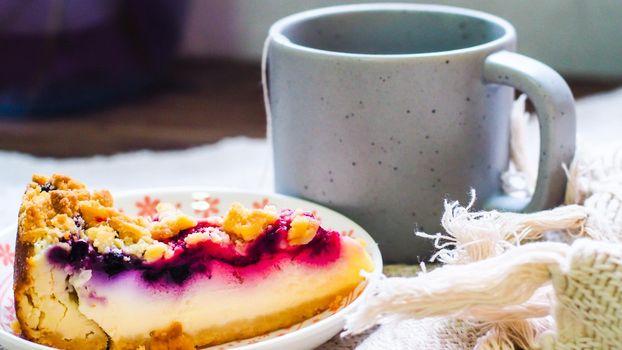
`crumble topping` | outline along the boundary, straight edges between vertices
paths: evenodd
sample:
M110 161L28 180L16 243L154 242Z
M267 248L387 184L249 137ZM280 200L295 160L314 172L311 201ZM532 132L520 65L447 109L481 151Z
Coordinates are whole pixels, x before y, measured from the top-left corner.
M219 226L219 227L223 225L223 222L224 220L222 216L217 216L213 215L206 218L205 221L210 225L215 226Z
M98 190L94 191L91 197L94 200L98 202L105 207L112 207L113 205L113 198L111 194L108 190L101 190L97 191Z
M66 176L54 174L50 178L40 175L34 175L32 181L28 186L20 209L19 222L22 240L33 244L38 248L46 246L39 241L51 244L68 239L72 236L90 240L97 251L103 253L116 249L141 257L154 242L154 238L159 239L177 234L182 230L196 225L196 221L183 214L170 211L164 206L162 220L154 221L147 218L125 214L112 207L113 201L111 194L106 190L90 192L86 190L83 184ZM156 245L150 252L149 257L153 257L162 245Z
M169 258L173 255L173 251L168 245L161 242L154 242L154 243L145 248L144 258L147 262L151 262L156 261L163 258Z
M55 233L61 238L66 238L70 235L78 232L79 230L74 220L65 214L61 214L54 217L50 220L51 225L56 229Z
M117 231L120 239L130 244L139 242L144 237L149 237L149 232L147 228L148 224L147 219L140 217L129 217L131 216L121 214L109 218L107 222L111 227Z
M93 242L93 246L100 252L103 253L107 252L107 248L114 246L115 242L115 238L117 237L117 233L112 227L106 226L99 226L97 227L92 227L85 231L85 235Z
M20 212L19 222L22 239L40 248L47 245L74 239L83 239L89 241L98 253L124 252L151 262L172 257L175 248L167 242L185 230L197 227L197 220L180 212L174 205L162 203L157 206L157 216L150 218L125 214L112 207L113 201L111 194L107 190L89 192L83 184L66 176L55 174L48 178L41 175L34 175L26 191ZM194 246L209 240L218 244L230 244L233 240L236 245L255 240L281 218L287 220L287 242L292 246L308 244L314 237L320 226L320 222L310 214L299 211L285 211L282 218L274 206L267 206L262 209L247 209L239 203L234 203L224 217L213 216L203 220L207 225L187 233L182 239L187 246Z
M97 226L105 222L110 218L120 214L118 211L111 207L105 207L99 202L92 200L81 201L79 209L79 213L85 222L86 225L90 227Z
M290 228L288 232L288 242L292 245L301 245L309 243L314 237L320 225L319 221L315 218L310 216L305 215L298 211L293 214Z
M172 204L165 203L163 204L159 204L156 208L159 220L151 225L151 238L158 240L167 239L176 236L182 231L193 227L197 225L197 220L179 212Z
M189 246L193 246L209 240L215 243L222 244L226 244L230 242L230 236L224 232L217 227L207 227L203 229L193 232L186 236L184 240Z
M233 203L223 221L222 227L225 232L244 241L250 241L254 239L264 232L267 227L275 222L279 217L275 207L273 206L267 206L263 209L257 209L249 210L245 208L239 203Z

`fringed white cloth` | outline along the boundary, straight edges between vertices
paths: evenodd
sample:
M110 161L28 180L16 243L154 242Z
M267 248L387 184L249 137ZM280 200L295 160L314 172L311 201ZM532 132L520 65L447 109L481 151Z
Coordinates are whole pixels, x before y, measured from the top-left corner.
M437 260L446 264L458 264L472 262L496 256L526 241L540 240L546 233L557 232L561 236L576 237L585 236L595 239L603 239L603 228L609 230L605 222L599 219L599 215L589 215L590 210L584 206L576 205L563 206L550 210L527 214L492 211L482 212L474 212L470 211L475 199L475 193L472 191L471 202L465 207L461 207L458 202L445 202L445 209L441 222L447 234L438 233L431 235L421 232L415 232L417 236L433 239L438 252L432 257L432 261Z
M413 278L379 278L370 285L373 289L357 312L347 317L346 334L360 332L377 323L389 323L401 320L414 320L433 317L451 332L457 327L472 329L462 342L460 349L615 349L622 345L622 245L581 239L571 245L551 242L530 243L510 250L498 256L469 264L446 266ZM472 344L473 333L479 334L476 346ZM420 333L420 338L429 339L430 334ZM554 322L548 317L552 314L556 317ZM464 329L455 334L466 333ZM446 323L452 320L459 323Z
M578 239L570 245L556 242L536 242L514 247L496 256L464 264L446 265L433 271L410 278L386 278L382 276L371 276L371 291L356 312L348 316L345 334L360 333L375 324L399 324L404 320L436 319L435 323L415 323L417 329L425 330L418 334L423 340L440 334L456 334L450 346L439 345L431 349L617 349L622 343L622 245L588 239Z
M442 316L449 316L475 322L491 322L519 320L527 318L548 316L550 306L544 310L536 304L524 305L535 293L538 289L551 280L551 268L557 269L566 262L568 246L562 243L544 242L530 244L511 249L501 255L468 264L448 265L428 273L423 273L414 278L379 278L370 285L372 289L363 307L350 317L347 326L347 332L361 332L371 325L385 320Z
M359 345L359 349L392 349L401 348L455 350L460 349L493 350L509 349L575 350L584 349L622 349L622 143L595 154L582 144L574 162L566 169L569 178L564 207L528 214L471 211L473 201L464 207L455 202L446 202L442 223L446 233L433 235L420 232L415 234L434 240L438 250L433 259L445 265L412 278L387 278L381 275L369 275L371 289L357 311L348 316L344 335L357 334L377 324L382 326ZM528 118L524 110L524 97L516 102L512 124L512 168L504 176L504 187L508 192L528 195L532 192L535 170L530 168L527 155L523 148L525 128Z

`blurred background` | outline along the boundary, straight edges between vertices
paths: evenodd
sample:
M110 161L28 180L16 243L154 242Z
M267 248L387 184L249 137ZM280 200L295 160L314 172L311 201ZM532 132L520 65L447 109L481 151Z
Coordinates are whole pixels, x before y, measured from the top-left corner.
M67 157L109 154L140 149L181 149L215 142L226 137L241 135L259 138L264 137L266 127L260 80L260 58L263 43L270 25L279 18L305 9L356 2L351 1L314 0L296 1L274 0L0 0L0 150L24 152L40 156ZM520 52L542 61L561 72L569 82L576 97L611 90L622 85L622 2L618 0L528 0L516 1L494 0L444 0L431 2L483 10L506 18L517 27Z

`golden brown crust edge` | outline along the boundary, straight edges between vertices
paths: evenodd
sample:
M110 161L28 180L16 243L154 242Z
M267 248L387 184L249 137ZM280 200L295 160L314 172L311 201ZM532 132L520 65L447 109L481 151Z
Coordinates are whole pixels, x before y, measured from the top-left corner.
M27 311L22 306L29 296L27 290L32 287L32 279L29 273L29 258L33 255L34 249L32 244L24 241L22 234L22 214L26 210L24 202L21 204L19 215L19 223L16 235L14 270L14 304L17 320L19 323L22 334L26 339L36 341L34 332L25 322ZM36 182L36 176L33 176L33 182L28 185L26 192L38 185Z
M29 257L32 256L33 249L32 245L22 243L20 239L19 230L18 230L16 238L15 251L14 274L14 296L15 308L17 319L20 324L21 334L30 340L33 336L30 327L24 327L21 320L25 319L25 311L21 306L21 298L27 298L25 292L32 283L27 272L28 270L26 266Z
M14 301L17 320L23 337L34 342L61 349L72 350L86 349L105 350L108 346L108 339L104 332L92 322L83 317L83 327L89 331L84 338L67 337L64 333L62 325L57 329L47 329L32 325L38 317L40 323L43 311L37 308L37 303L34 299L42 295L48 296L53 291L47 290L38 290L32 275L35 268L34 258L35 250L31 236L25 234L24 229L44 228L40 219L49 218L53 214L46 211L55 208L50 208L51 199L41 197L41 186L47 185L70 190L84 186L67 177L60 175L54 175L49 179L39 175L34 175L33 180L27 187L20 209L16 239L15 250L14 279ZM78 316L77 305L72 306L62 305L70 313L74 313L74 317ZM67 294L66 299L70 299ZM47 302L55 299L51 298Z

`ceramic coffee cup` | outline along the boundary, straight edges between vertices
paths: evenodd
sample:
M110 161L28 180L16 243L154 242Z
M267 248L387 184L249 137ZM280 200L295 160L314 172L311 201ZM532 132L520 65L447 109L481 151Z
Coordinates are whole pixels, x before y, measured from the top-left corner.
M474 187L478 196L478 205L508 210L529 211L547 208L561 202L565 186L565 175L561 164L570 164L575 149L575 117L573 97L566 83L554 70L539 62L514 52L516 43L515 30L506 20L485 13L453 7L407 4L371 4L331 7L296 14L276 22L270 30L264 54L264 78L270 135L274 150L275 185L278 192L306 198L331 207L355 219L375 237L387 262L415 262L430 254L430 242L415 237L412 230L439 231L444 199L467 200L469 190ZM535 194L528 202L502 195L500 176L509 163L509 124L514 88L525 92L534 104L540 123L540 159Z

